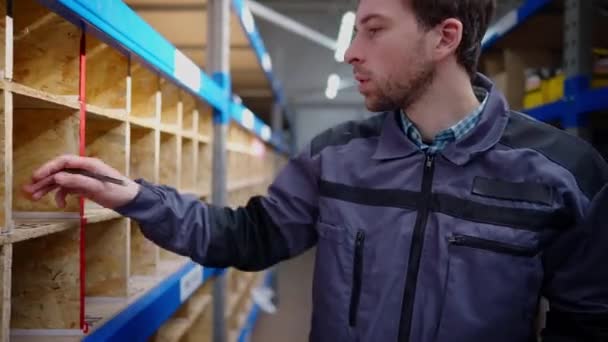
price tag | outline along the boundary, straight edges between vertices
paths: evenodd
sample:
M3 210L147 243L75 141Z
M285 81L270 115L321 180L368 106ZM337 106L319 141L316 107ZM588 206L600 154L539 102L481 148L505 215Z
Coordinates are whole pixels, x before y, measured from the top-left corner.
M197 265L190 271L180 279L180 300L182 303L187 299L199 288L202 283L203 273L203 269L201 265Z
M174 75L177 79L181 81L187 86L194 91L198 93L201 87L201 73L199 67L180 51L176 49L174 56Z

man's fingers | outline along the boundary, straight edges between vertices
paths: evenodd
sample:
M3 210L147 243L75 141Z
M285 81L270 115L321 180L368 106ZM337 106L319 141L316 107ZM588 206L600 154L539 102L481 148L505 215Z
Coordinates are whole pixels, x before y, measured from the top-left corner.
M35 183L60 171L66 168L79 168L94 172L107 171L104 163L94 158L75 156L77 155L63 155L52 160L44 164L33 173L32 178L32 182Z
M38 190L32 194L32 198L37 201L38 200L40 199L50 192L58 188L59 187L58 185L54 183L51 183Z
M35 183L25 185L24 188L25 191L31 193L29 194L33 194L48 186L55 183L53 177L47 177L42 179Z
M52 176L57 184L64 188L68 188L71 193L75 193L87 195L93 195L99 193L104 190L105 185L100 181L96 179L82 175L76 174L71 174L64 172L60 172Z
M65 188L59 188L59 189L55 194L55 199L56 203L59 208L65 208L66 204L66 198L68 194L67 189Z

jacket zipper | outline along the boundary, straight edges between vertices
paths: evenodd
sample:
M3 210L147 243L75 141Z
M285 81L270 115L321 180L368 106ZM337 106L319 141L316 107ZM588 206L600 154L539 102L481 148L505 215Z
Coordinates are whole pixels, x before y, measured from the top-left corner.
M501 242L474 237L466 235L454 235L448 238L449 244L456 246L461 246L491 251L502 254L525 257L534 257L538 252L535 248L532 248L509 244Z
M354 259L353 280L350 304L349 317L349 323L352 328L356 325L358 309L360 297L362 278L363 256L363 250L365 238L365 233L361 230L357 232L355 244Z
M421 192L422 197L413 233L410 251L409 260L404 293L403 298L398 341L403 342L409 342L411 331L412 316L416 291L417 278L420 266L420 262L423 246L426 225L432 198L432 186L435 163L435 157L431 154L427 154L425 159Z

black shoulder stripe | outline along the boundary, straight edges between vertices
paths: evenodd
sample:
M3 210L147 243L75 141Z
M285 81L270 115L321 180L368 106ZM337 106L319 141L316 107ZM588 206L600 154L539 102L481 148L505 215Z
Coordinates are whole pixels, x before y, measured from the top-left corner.
M509 116L509 122L501 139L500 143L511 148L528 148L537 151L552 161L568 170L575 178L582 192L591 200L608 181L608 165L601 155L587 142L566 132L536 120L524 114L511 112Z
M358 138L368 138L378 136L380 135L382 127L386 114L379 114L368 119L360 121L350 121L339 125L329 129L320 134L313 139L311 145L311 153L313 157L329 146L336 146L348 144L352 140Z

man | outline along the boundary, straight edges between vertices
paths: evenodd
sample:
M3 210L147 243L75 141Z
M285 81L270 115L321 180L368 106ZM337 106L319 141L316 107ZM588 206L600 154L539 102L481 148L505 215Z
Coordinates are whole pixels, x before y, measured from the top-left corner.
M544 341L600 341L608 338L608 282L602 261L608 260L607 236L598 219L603 198L597 195L608 180L608 166L587 143L509 109L503 97L487 78L475 73L482 38L495 7L492 0L360 0L357 16L357 33L345 58L352 65L368 110L386 112L365 121L346 123L322 133L283 169L265 197L253 197L246 206L235 210L209 205L165 187L138 180L123 188L59 171L65 167L79 167L121 178L120 174L98 160L65 156L49 162L37 171L27 189L37 199L58 186L57 203L62 206L68 193L80 194L139 222L145 236L163 247L192 258L203 265L221 267L231 266L244 270L261 270L317 245L313 297L311 341L397 341L401 342L528 341L535 339L535 319L541 295L551 302Z

